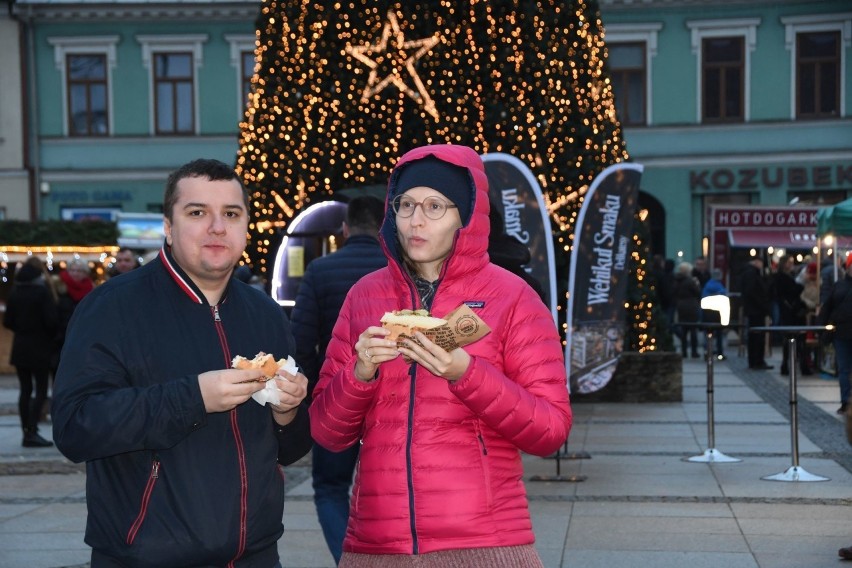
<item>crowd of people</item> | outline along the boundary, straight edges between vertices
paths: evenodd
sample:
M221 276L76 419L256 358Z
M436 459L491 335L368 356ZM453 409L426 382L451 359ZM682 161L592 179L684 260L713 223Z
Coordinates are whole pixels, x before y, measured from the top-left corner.
M748 336L739 339L746 342L749 369L770 370L774 368L766 360L766 333L748 332L750 328L768 326L801 326L835 324L838 329L832 336L833 341L826 341L828 334L822 334L824 344L832 344L835 350L837 369L840 381L840 405L837 413L845 413L849 405L848 400L852 392L849 376L852 371L852 295L847 299L844 292L847 286L846 275L852 268L847 257L840 259L837 268L829 262L820 269L814 259L784 255L777 258L771 267L766 267L762 257L755 256L728 278L737 291L733 295L725 285L723 273L717 269L709 271L705 257L697 257L693 263L674 261L657 256L653 263L657 296L669 328L678 341L682 357L701 358L698 336L702 333L700 323L718 323L718 312L701 308L701 298L717 295L731 297L731 304L741 309L742 321L739 329ZM796 336L795 352L799 375L813 375L820 367L818 346L820 338L816 333L803 333ZM782 357L779 371L781 375L790 375L790 345L779 336L770 339L781 342ZM728 329L716 334L712 352L719 359L725 359L725 339ZM835 270L840 274L835 286ZM710 352L705 345L704 354Z

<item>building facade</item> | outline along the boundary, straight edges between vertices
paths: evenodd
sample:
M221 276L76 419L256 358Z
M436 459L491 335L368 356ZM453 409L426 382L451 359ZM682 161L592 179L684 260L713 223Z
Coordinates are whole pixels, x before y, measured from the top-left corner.
M847 1L735 0L600 0L617 108L631 160L644 164L641 205L649 209L656 252L670 258L690 260L703 253L723 269L732 264L730 254L764 248L807 250L813 246L812 234L801 240L801 231L784 231L787 208L824 206L852 197L852 120L849 116L852 91L849 87L852 68L852 7ZM723 208L742 224L719 258L713 253L714 212ZM767 225L752 221L768 217L749 213L768 208L782 212ZM743 239L743 231L754 233Z
M165 177L178 166L197 157L213 157L230 164L235 160L239 127L254 67L255 21L260 9L257 0L158 1L16 0L12 12L21 29L27 94L21 107L31 135L30 164L35 205L28 218L53 219L114 218L118 212L160 213ZM15 217L27 218L18 207Z
M22 67L22 37L19 23L11 17L7 9L0 13L0 52L3 56L0 60L0 220L9 219L32 219L35 204L33 198L30 174L26 167L25 138L28 135L23 115L20 110L23 105L24 89Z
M847 0L599 0L608 45L608 64L630 159L645 165L640 204L649 210L654 251L667 257L690 259L702 254L711 255L712 207L788 207L791 202L818 207L852 197L852 88L852 11ZM117 212L160 213L163 183L168 171L191 159L205 155L233 163L253 69L254 31L260 0L15 0L10 16L0 17L0 45L8 55L0 65L0 149L0 217L26 219L114 218Z

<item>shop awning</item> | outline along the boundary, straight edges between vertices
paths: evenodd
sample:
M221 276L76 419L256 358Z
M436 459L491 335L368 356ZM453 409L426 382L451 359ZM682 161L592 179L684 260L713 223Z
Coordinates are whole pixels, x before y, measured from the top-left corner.
M795 229L784 230L774 229L730 229L729 234L730 247L750 247L763 248L771 246L781 248L804 249L810 249L818 243L815 230Z

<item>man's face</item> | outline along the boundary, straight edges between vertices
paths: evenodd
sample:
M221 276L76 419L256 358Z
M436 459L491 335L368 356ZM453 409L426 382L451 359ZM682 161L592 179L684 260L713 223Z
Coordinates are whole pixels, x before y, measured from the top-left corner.
M697 271L702 272L704 271L706 267L706 263L704 259L696 259L695 262L694 266Z
M176 261L201 288L205 283L220 283L228 279L245 248L248 218L240 185L236 180L224 180L212 181L204 177L181 178L177 186L178 194L171 221L166 217L164 224L167 242L172 248L172 253Z
M123 274L135 268L135 262L134 254L130 251L119 251L116 255L115 268L116 272Z

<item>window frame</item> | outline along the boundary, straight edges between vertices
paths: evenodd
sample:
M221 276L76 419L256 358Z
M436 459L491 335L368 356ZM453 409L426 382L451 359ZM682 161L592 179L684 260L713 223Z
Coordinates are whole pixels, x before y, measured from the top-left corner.
M246 86L245 75L246 68L243 64L243 56L250 51L254 57L256 49L256 39L254 35L231 35L229 34L224 37L230 45L230 58L231 66L235 68L236 76L237 112L237 116L239 120L244 120L248 104L248 96L250 93L250 80ZM254 74L254 66L252 69L252 78Z
M645 99L644 103L645 109L645 123L641 125L623 125L627 127L649 126L653 125L652 102L653 83L652 62L657 54L658 33L664 28L662 23L651 22L653 23L611 24L605 27L605 36L607 45L620 44L644 44L645 52L645 72L644 81L645 89L644 93Z
M757 37L756 29L761 23L761 18L743 18L741 19L704 20L690 20L685 23L691 34L691 49L696 58L696 124L707 124L731 123L735 121L704 120L703 81L704 70L703 59L703 40L707 38L742 37L744 46L743 61L743 81L741 97L742 101L742 120L735 123L748 123L751 118L751 53L756 49Z
M626 117L619 117L622 126L627 127L646 126L648 122L646 114L648 105L645 100L647 89L648 75L646 66L647 62L647 43L639 41L627 42L620 42L608 42L607 46L610 51L610 56L608 60L610 62L609 73L614 88L618 78L628 78L634 75L638 74L641 82L642 104L643 108L641 110L642 120L638 122L628 122ZM612 65L611 52L614 46L623 47L636 47L642 51L642 68L631 68L627 67L615 69ZM629 97L623 102L629 115L634 110L630 105L630 98ZM630 84L629 80L624 83Z
M117 54L116 47L120 39L118 35L110 36L62 36L48 37L46 42L54 48L54 63L60 74L61 86L62 132L63 137L84 138L110 136L114 134L113 113L112 72L117 62ZM69 79L67 64L69 55L99 55L104 57L106 65L105 73L106 95L107 132L103 134L71 134L71 119Z
M200 134L199 74L199 70L203 64L203 45L208 39L208 34L190 34L186 35L139 35L135 36L136 41L141 44L143 66L148 70L149 112L149 134L153 136L188 136ZM182 54L189 53L191 59L192 79L192 129L188 132L160 132L158 128L155 56L163 54Z
M744 94L745 70L745 53L746 49L743 37L738 35L732 36L702 37L701 60L700 64L702 77L701 88L701 122L709 124L723 124L742 123L745 119L745 98ZM722 63L708 64L704 58L706 54L706 42L715 39L731 39L739 42L741 48L740 59L736 64ZM739 105L740 113L734 117L726 116L725 94L727 79L724 71L732 68L739 69L741 87L739 91ZM709 117L706 112L706 106L707 102L705 94L707 89L706 78L707 73L711 68L719 71L720 81L718 88L719 106L716 110L721 114L717 117Z
M798 34L805 33L839 32L840 36L839 55L839 105L838 116L830 118L841 118L847 115L845 100L846 96L846 52L852 45L852 12L842 13L781 17L781 22L785 27L785 47L790 53L790 120L823 120L829 117L819 116L807 116L800 118L798 114L799 101L798 96Z
M154 131L155 136L185 136L197 133L195 119L196 114L195 109L196 104L195 100L191 100L191 127L187 130L179 130L180 119L179 114L180 105L178 89L178 85L189 83L191 88L191 93L195 92L196 75L190 63L191 70L189 77L171 77L167 76L161 77L157 75L158 59L165 57L188 57L192 62L192 53L184 51L161 51L151 54L154 60L152 78L153 82ZM160 118L159 111L161 110L160 91L162 86L169 86L172 95L171 124L171 130L160 130Z

